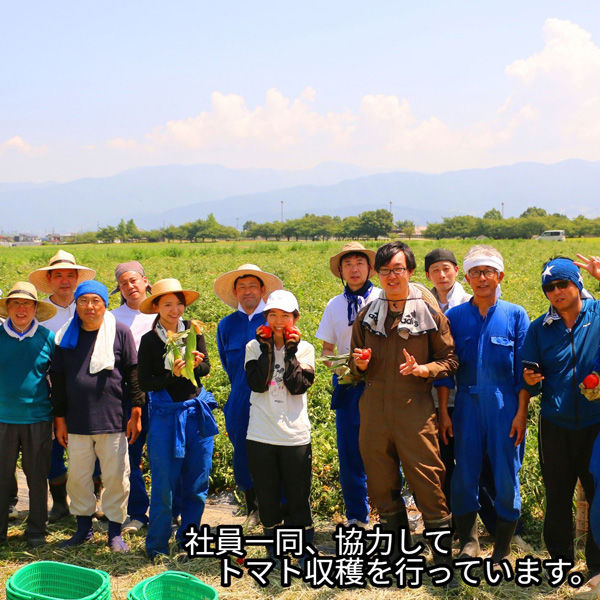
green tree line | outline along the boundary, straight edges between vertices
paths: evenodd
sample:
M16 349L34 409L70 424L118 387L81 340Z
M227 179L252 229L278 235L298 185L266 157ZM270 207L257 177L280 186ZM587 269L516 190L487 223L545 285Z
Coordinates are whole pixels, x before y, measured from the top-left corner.
M342 218L337 216L306 214L301 218L260 223L246 220L240 233L236 228L219 224L212 213L204 219L147 231L139 230L132 218L129 222L122 219L118 225L101 227L95 232L87 232L75 235L73 240L79 243L108 242L119 240L123 242L140 241L154 242L165 241L182 241L197 242L221 240L250 239L300 240L353 239L372 239L388 236L393 232L411 239L416 230L414 222L409 220L401 220L394 223L393 214L384 208ZM468 215L444 218L441 222L428 224L422 235L433 239L454 238L473 238L481 236L494 239L528 239L550 229L563 229L568 237L600 237L600 218L589 219L581 215L572 219L559 213L549 214L542 208L529 207L517 218L504 218L498 209L491 209L480 218Z
M487 212L480 218L468 215L446 218L440 223L428 224L424 236L437 239L448 238L472 238L480 236L496 239L528 239L541 234L544 230L557 229L565 230L567 237L600 236L600 218L589 219L581 215L571 219L564 215L556 213L548 214L544 209L536 207L529 207L517 218L503 218L499 210L493 209Z

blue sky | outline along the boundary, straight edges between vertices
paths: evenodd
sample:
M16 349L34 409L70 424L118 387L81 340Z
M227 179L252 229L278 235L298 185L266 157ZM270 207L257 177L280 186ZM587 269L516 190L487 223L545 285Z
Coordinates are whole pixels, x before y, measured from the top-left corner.
M4 4L0 35L0 181L68 180L84 176L102 176L140 165L204 162L240 167L307 168L324 161L348 162L375 169L412 169L431 172L533 160L550 163L566 158L600 159L600 5L596 2L379 2L333 2L159 2L37 2Z

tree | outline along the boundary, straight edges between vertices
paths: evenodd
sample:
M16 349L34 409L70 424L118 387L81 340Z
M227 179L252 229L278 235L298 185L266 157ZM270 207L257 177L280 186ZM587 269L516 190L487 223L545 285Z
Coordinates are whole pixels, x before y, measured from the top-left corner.
M106 243L113 243L116 238L118 237L118 233L116 228L112 226L105 226L107 227L100 228L97 235L98 239L103 241Z
M494 208L493 208L489 210L483 215L483 219L488 219L499 220L503 219L503 217L501 213L498 209Z
M399 230L407 237L410 239L415 233L415 223L410 220L399 220L396 225Z
M520 218L537 217L546 217L547 213L544 209L536 207L528 207L520 216Z
M374 211L366 211L358 215L361 223L361 235L367 237L376 238L380 236L388 236L390 231L393 229L393 215L390 211L383 209L378 209Z
M124 219L121 219L116 229L117 234L118 238L122 241L126 241L127 239L127 226Z

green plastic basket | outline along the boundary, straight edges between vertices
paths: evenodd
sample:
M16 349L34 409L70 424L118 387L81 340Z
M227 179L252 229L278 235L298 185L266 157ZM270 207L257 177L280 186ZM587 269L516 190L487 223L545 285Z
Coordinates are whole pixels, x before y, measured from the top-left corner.
M212 587L206 584L196 577L188 573L177 571L166 571L157 575L142 581L135 586L128 594L128 600L218 600L218 592Z
M38 561L22 567L9 578L6 584L6 592L7 600L110 600L110 576L106 572L64 563L49 561Z

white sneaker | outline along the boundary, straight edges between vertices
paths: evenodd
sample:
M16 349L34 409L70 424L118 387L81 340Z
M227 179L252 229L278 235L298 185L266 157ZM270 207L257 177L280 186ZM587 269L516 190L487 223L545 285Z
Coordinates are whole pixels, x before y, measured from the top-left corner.
M369 527L369 523L363 522L357 519L350 519L346 522L348 527L353 526L355 526L362 529L366 529Z
M528 543L518 534L513 536L511 543L517 547L520 550L524 552L533 552L533 547Z
M145 525L144 523L139 520L135 519L130 519L128 518L123 525L121 531L124 533L135 533L141 530Z

